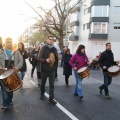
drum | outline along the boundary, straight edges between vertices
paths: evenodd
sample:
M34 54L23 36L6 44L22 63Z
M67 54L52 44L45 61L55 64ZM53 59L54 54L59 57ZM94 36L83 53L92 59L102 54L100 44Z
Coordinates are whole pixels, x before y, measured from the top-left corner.
M116 66L111 66L113 67L109 67L108 70L108 75L112 77L116 77L120 75L120 67Z
M53 66L55 61L55 57L53 53L50 53L49 55L50 61L49 66L52 67Z
M21 81L18 75L15 70L16 69L9 69L5 71L0 75L0 79L2 80L2 83L8 92L14 91L18 89L22 86L22 79Z
M89 77L90 76L90 72L88 68L89 67L83 67L81 68L77 71L80 77L85 78L85 77Z

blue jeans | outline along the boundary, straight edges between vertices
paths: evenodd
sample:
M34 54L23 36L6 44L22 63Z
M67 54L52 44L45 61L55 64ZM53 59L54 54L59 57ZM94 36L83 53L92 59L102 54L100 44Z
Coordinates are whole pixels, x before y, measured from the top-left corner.
M13 92L8 92L2 83L0 79L0 81L1 90L2 94L3 106L9 106L9 105L12 101L13 96Z
M21 72L20 70L20 76L21 80L23 80L26 72Z
M103 72L104 78L104 84L99 87L102 91L104 88L105 94L106 95L110 94L109 93L108 87L111 83L112 81L112 77L108 75L108 72Z
M83 78L80 78L77 72L77 71L74 70L74 74L76 79L76 85L74 90L74 94L78 94L79 98L81 96L83 96L82 87L82 82Z

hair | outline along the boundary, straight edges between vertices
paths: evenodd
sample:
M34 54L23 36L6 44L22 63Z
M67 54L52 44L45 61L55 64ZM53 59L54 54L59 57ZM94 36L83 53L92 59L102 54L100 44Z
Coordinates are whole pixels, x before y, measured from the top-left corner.
M9 40L13 41L12 38L6 38L5 40L5 44L7 40Z
M22 42L18 43L18 47L20 43L22 46L22 50L26 49L25 48L23 43Z
M55 37L51 35L47 37L49 38L48 39L51 37L53 38Z
M106 42L106 46L109 44L111 44L109 41L107 44Z
M76 51L76 53L80 53L81 51L81 49L85 49L85 46L81 44L82 45L79 45Z
M64 50L64 54L67 54L68 50L70 53L70 49L68 48L67 48Z

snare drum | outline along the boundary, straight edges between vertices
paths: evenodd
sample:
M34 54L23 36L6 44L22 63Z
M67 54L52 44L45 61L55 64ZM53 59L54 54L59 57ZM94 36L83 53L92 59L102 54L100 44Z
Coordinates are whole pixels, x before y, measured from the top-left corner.
M85 78L85 77L89 77L90 76L90 72L88 68L89 67L83 67L81 68L77 71L80 77Z
M15 71L15 69L9 69L5 71L0 75L0 78L2 82L2 83L8 92L14 91L18 89L22 86L22 79L21 81L18 75Z
M116 77L120 75L120 67L116 66L111 66L113 67L109 67L108 70L108 75L112 77Z

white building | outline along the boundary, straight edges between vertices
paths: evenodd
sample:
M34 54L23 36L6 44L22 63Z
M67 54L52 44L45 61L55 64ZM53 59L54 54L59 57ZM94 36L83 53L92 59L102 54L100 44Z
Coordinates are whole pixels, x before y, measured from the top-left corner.
M69 48L70 48L72 53L76 53L75 52L79 44L84 44L86 47L86 52L89 58L93 58L101 52L105 50L105 45L107 42L111 42L112 46L112 50L114 54L115 60L120 60L120 53L119 49L120 45L120 0L86 0L81 6L81 3L77 4L74 8L70 9L69 14L71 22L70 25L70 32L72 29L72 33L69 34ZM71 7L75 5L79 0L71 0L69 4L69 7Z

